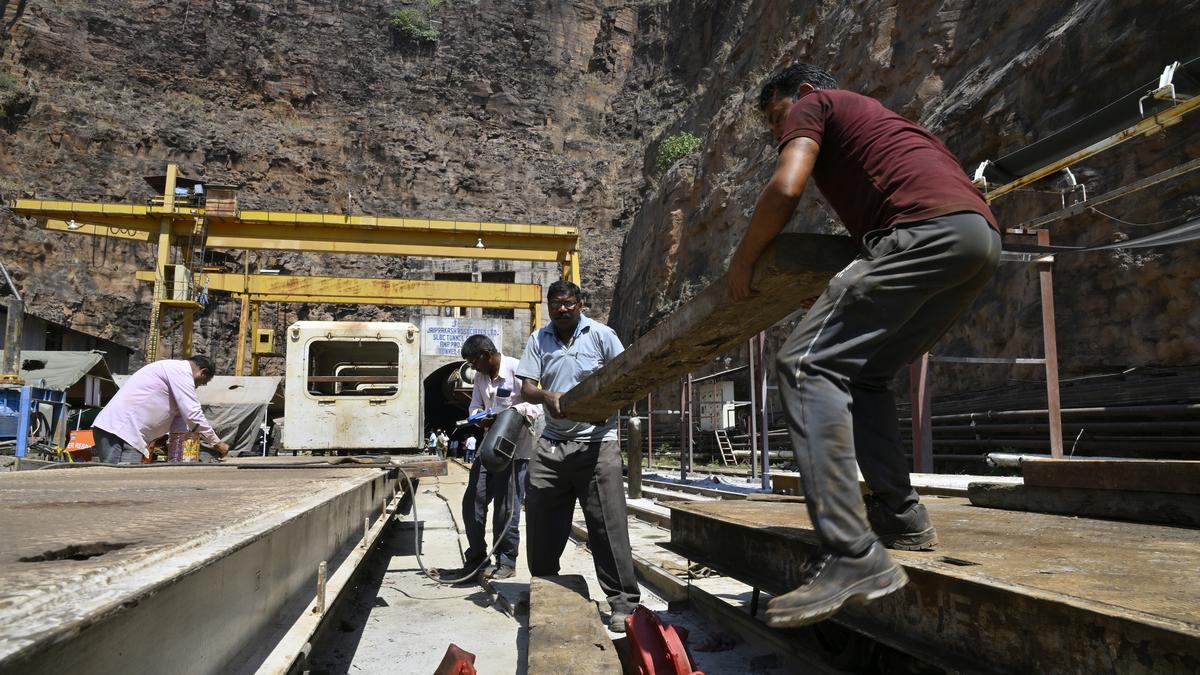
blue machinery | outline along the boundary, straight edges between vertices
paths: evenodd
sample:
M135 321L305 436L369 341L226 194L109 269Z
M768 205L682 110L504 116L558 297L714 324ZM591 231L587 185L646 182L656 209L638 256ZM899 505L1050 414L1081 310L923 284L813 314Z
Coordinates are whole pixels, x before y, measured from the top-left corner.
M66 414L65 392L30 386L0 385L0 441L15 439L15 457L26 457L31 433L34 423L44 424L48 430L54 430L55 442L60 447L64 446L66 426ZM48 406L50 411L48 416L42 412L44 406Z

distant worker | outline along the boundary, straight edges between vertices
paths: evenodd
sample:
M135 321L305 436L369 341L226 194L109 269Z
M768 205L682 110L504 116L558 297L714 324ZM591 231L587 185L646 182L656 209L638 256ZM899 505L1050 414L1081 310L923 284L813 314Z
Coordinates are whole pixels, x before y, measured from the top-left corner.
M492 506L492 536L496 562L481 570L484 578L504 579L514 576L519 550L519 524L525 491L526 471L533 444L532 433L524 432L516 447L512 464L502 472L490 472L481 460L472 463L467 489L463 496L462 511L469 547L464 556L466 564L457 576L468 575L488 558L485 533L489 502ZM523 401L519 382L514 373L519 360L502 354L488 336L477 334L467 338L461 349L461 355L476 372L469 413L485 412L488 416L478 423L487 430L496 415L510 408L515 408L530 421L541 416L541 407Z
M791 218L810 175L862 250L860 256L832 279L779 351L776 362L780 388L810 517L821 545L799 588L771 600L766 617L773 628L811 624L835 613L844 603L869 601L900 589L908 579L883 548L932 549L938 538L912 485L901 447L892 384L895 374L934 345L978 294L998 266L1001 242L996 219L955 158L933 134L864 96L840 89L828 71L801 63L774 74L763 87L757 101L779 152L775 172L759 198L748 228L728 269L729 296L734 303L750 298L754 263ZM872 491L864 520L857 468Z
M640 602L640 591L635 574L629 539L620 450L617 438L615 415L599 426L564 418L559 397L624 351L613 329L581 315L582 293L577 285L563 280L550 284L546 297L552 323L531 335L516 373L523 381L522 393L526 401L543 404L548 416L542 436L536 442L529 468L526 502L526 543L530 572L535 576L558 575L560 568L559 562L569 537L576 499L582 506L599 584L605 593L611 609L609 628L615 632L625 632L625 620Z
M141 463L144 457L149 457L148 444L170 432L198 431L203 439L214 448L219 457L224 458L230 447L216 435L204 414L197 396L196 387L205 385L212 379L215 369L211 359L202 355L196 355L184 360L162 360L146 365L131 375L113 398L96 417L93 425L96 453L100 461L108 463Z
M464 452L464 460L468 463L473 463L475 459L475 454L477 443L475 436L472 434L468 434L463 442Z
M428 452L437 453L437 442L438 440L436 431L431 429L428 436L426 440L426 448Z
M449 443L449 438L444 430L439 429L438 431L436 440L438 449L438 455L444 459L448 457Z
M454 457L458 457L461 444L460 439L456 436L451 438L449 444L449 448L450 456Z

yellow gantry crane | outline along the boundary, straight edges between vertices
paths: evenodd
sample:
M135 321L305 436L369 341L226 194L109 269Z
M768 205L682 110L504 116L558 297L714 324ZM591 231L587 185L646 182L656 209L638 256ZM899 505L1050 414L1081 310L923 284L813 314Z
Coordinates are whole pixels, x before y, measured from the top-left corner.
M453 281L269 275L244 273L211 273L201 268L205 249L271 250L339 254L362 254L529 261L560 264L563 278L579 284L578 229L568 226L352 215L237 210L237 186L204 183L180 177L175 164L168 164L166 176L146 179L163 193L144 204L128 204L20 199L8 203L15 214L38 218L48 230L157 243L156 270L136 273L138 279L155 283L146 361L157 360L163 310L182 312L182 353L190 355L194 315L199 308L197 288L229 292L242 300L236 373L242 375L248 322L257 329L258 307L264 302L450 306L530 309L532 331L540 325L540 285Z

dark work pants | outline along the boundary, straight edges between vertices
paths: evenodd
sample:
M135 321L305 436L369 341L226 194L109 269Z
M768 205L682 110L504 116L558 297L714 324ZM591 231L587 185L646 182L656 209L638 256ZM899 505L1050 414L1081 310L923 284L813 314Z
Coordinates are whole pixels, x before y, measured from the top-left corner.
M640 602L640 593L633 566L622 477L622 465L618 443L614 440L601 442L563 442L540 438L535 444L535 455L530 462L527 493L526 547L531 575L536 576L557 575L560 569L559 562L570 534L576 499L581 503L598 580L613 611L631 612Z
M473 568L489 556L485 533L489 504L492 508L492 531L496 560L500 564L515 568L519 550L519 529L522 505L524 498L528 460L516 459L504 472L489 472L481 461L476 461L471 468L468 485L463 497L462 511L469 547L465 554L465 566Z
M1000 237L978 213L960 213L866 234L863 254L835 276L779 351L776 363L784 406L811 520L823 546L837 555L861 555L876 539L866 522L857 480L856 461L870 489L896 512L918 501L901 448L892 384L895 373L933 346L969 305L994 272L1000 255Z
M95 441L95 455L101 462L113 464L141 464L144 457L140 451L130 445L118 436L97 427L93 427L93 437Z

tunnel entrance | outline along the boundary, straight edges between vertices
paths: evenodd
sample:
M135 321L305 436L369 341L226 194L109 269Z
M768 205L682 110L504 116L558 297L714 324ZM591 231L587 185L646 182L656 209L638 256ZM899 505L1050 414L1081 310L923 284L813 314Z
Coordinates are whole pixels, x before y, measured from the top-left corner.
M444 430L449 435L453 435L456 423L467 418L474 372L464 361L457 361L438 368L424 379L424 405L425 437L432 430L439 429Z

